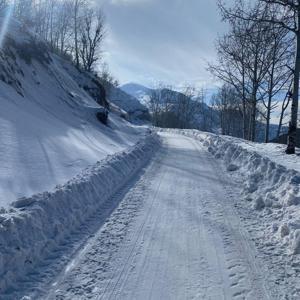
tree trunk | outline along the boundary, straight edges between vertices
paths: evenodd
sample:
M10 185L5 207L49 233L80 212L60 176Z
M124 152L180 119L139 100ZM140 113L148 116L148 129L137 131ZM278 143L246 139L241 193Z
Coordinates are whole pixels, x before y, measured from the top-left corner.
M256 123L257 105L257 77L255 72L255 74L254 85L252 93L251 114L251 119L250 121L251 125L251 129L250 133L251 135L250 140L254 142L255 142L256 138Z
M75 1L74 22L74 35L75 49L76 67L79 68L79 55L78 38L78 14L79 4L78 0Z
M271 112L271 105L272 97L273 96L269 95L267 111L266 124L265 139L265 143L269 143L270 124Z
M273 62L270 76L270 80L268 92L268 100L267 109L266 124L265 139L265 143L269 143L270 127L271 112L272 100L274 85L274 78L275 66ZM275 49L273 59L275 62Z
M256 52L254 65L253 74L253 86L251 104L252 108L251 115L250 124L251 122L251 129L250 133L251 135L250 140L254 142L255 142L256 138L256 123L257 105L257 101L258 81L258 55L256 50Z
M296 40L297 40L295 64L294 75L294 81L293 96L292 101L291 116L291 120L289 125L288 140L288 145L286 151L287 154L295 154L296 142L297 129L298 113L299 90L299 84L300 62L300 7L298 7L298 13L297 17L298 21L298 26L296 34Z
M242 84L242 97L243 113L243 139L248 139L248 137L246 137L247 133L247 130L246 125L247 127L246 118L246 103L245 86L245 74L244 69L243 67Z
M256 100L254 97L254 100L252 102L251 121L251 141L255 142L256 138Z

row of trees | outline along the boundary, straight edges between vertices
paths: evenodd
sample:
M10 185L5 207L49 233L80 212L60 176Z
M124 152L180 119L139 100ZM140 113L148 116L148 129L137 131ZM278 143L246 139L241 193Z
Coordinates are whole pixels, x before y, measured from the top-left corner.
M220 126L222 135L227 135L242 138L243 136L243 121L242 104L240 96L232 86L228 84L224 84L219 90L212 98L212 105L216 112L218 113L219 119L218 125Z
M257 125L262 119L265 123L265 141L269 142L271 113L280 105L281 113L278 134L283 123L283 119L290 102L292 103L291 121L289 127L289 136L287 153L295 153L295 148L298 113L299 78L300 64L300 4L298 0L258 0L254 1L236 0L233 8L228 8L219 0L219 6L223 18L229 25L229 32L217 41L218 63L209 66L211 72L225 83L224 87L220 90L218 107L221 111L222 123L233 122L238 122L242 124L237 130L239 135L246 139L254 141L257 135Z
M185 87L181 92L174 91L172 87L161 84L160 83L156 89L152 90L149 99L149 107L152 117L153 125L158 127L169 128L191 129L192 128L207 131L212 131L216 124L214 109L206 105L205 100L205 94L204 90L196 91L195 87L189 86Z
M88 71L91 71L100 57L100 52L105 33L105 25L103 13L99 8L95 7L88 0L0 0L0 9L3 14L7 9L13 7L14 15L18 20L32 29L36 35L48 42L53 49L64 55L72 57L77 67L81 67Z

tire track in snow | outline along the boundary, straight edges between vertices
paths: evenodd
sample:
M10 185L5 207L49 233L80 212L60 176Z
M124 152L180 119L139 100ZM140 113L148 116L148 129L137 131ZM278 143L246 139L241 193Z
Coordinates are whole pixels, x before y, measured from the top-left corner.
M234 289L240 286L244 280L248 280L252 286L252 290L255 289L257 299L274 299L269 294L268 289L265 285L265 280L263 273L257 265L254 245L249 243L250 238L246 236L245 232L242 229L243 227L237 214L234 207L234 203L230 198L238 196L233 192L234 186L228 179L225 173L220 171L220 167L212 157L209 160L219 179L219 181L222 185L224 190L224 199L227 201L223 203L222 211L223 209L227 218L222 217L222 223L225 223L228 230L224 229L223 233L224 235L224 248L227 253L227 259L226 259L230 273L230 277L232 281L231 286ZM233 292L233 298L249 299L253 300L253 295L251 295L251 290L243 288ZM247 270L251 269L252 278L247 278ZM235 244L234 245L231 238L233 234L235 237L234 241L241 241ZM243 259L241 258L247 256Z
M80 299L84 298L121 300L144 299L214 299L218 300L223 299L269 299L263 285L264 279L252 261L253 245L247 243L246 232L238 230L241 225L233 211L233 202L226 190L227 184L220 169L214 167L212 157L196 142L189 138L171 134L162 134L165 141L163 148L157 155L140 180L125 196L119 208L112 215L106 224L105 228L99 231L87 247L87 255L78 258L77 265L61 281L58 287L60 293L47 299ZM95 264L100 260L102 268L97 274ZM128 218L127 224L122 223ZM106 241L111 241L112 246Z
M132 262L134 250L137 248L138 242L140 239L143 232L144 227L147 222L149 217L151 217L151 211L156 200L157 200L157 196L161 185L162 179L161 179L160 179L155 195L151 203L150 209L148 213L147 217L142 224L139 229L133 245L129 252L129 254L125 263L122 268L117 280L115 284L113 284L112 291L108 297L108 299L111 299L114 295L116 291L117 287L118 283L119 284L122 277L125 273L125 277L123 281L125 283L128 276L128 272L131 270L127 266L131 264L128 262ZM104 295L105 295L108 289L108 287L106 287L104 291ZM163 177L165 173L162 173L161 178L163 178ZM99 298L102 299L102 298L103 297Z

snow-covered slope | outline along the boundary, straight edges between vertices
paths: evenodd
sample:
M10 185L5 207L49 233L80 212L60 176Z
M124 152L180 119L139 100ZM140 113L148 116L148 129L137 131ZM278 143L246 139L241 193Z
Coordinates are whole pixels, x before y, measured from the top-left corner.
M109 126L105 126L97 120L96 113L102 109L85 89L84 81L92 85L92 78L74 68L70 63L50 52L45 44L34 39L32 35L20 27L17 22L12 22L2 50L0 52L0 141L0 206L6 206L19 197L28 196L35 193L53 189L57 184L64 183L89 165L93 164L110 154L121 151L136 143L145 130L134 126L114 114L110 114ZM75 78L82 78L79 82Z

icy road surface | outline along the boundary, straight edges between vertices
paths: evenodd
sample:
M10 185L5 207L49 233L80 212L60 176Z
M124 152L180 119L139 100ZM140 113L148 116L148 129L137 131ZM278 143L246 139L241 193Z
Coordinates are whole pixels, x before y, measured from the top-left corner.
M220 299L274 299L265 285L264 272L257 261L255 250L235 213L230 186L221 170L211 155L204 150L199 142L187 137L170 133L161 133L163 140L163 146L137 180L131 183L117 195L115 201L120 201L119 205L112 213L101 227L73 257L69 263L43 291L38 299L118 299L123 300L144 299Z

